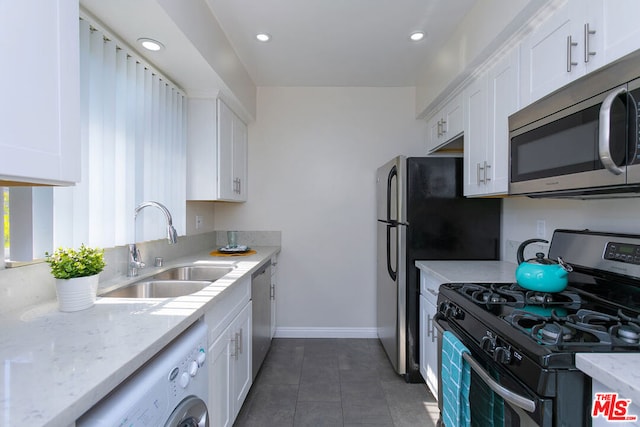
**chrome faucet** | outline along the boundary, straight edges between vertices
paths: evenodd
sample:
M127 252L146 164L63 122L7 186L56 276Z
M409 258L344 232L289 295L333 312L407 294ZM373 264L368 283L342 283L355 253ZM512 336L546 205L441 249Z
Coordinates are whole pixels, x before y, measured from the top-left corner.
M135 226L138 213L143 209L147 207L155 207L159 209L164 213L167 223L167 239L169 244L175 244L177 241L177 233L172 224L172 217L168 209L163 205L154 201L148 201L142 203L135 208L134 219L134 243L128 245L129 251L128 269L127 276L130 277L135 277L138 273L138 269L143 269L146 265L142 261L140 252L136 245Z

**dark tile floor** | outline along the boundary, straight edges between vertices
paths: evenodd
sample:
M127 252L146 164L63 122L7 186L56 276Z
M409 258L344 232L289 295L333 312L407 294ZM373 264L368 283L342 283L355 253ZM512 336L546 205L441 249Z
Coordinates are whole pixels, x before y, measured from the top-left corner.
M400 427L435 426L438 416L437 404L425 384L408 384L394 372L378 340L370 339L274 339L270 350L235 423L234 427L353 427L357 426Z

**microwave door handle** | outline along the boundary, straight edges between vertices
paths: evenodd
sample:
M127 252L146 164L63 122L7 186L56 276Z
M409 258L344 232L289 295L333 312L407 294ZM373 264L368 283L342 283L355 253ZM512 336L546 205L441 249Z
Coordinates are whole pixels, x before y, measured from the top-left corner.
M607 170L615 175L619 175L625 172L625 168L616 165L612 158L610 144L611 144L610 137L611 108L613 103L618 96L627 92L626 85L613 90L607 95L603 101L600 109L599 118L599 157L602 163Z

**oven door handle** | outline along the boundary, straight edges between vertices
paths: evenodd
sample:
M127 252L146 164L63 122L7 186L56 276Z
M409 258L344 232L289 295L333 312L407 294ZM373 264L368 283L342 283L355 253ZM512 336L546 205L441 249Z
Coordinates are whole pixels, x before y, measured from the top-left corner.
M496 382L490 374L468 353L464 353L463 357L470 366L491 389L509 403L531 413L535 411L536 407L535 401L515 393ZM437 329L441 336L444 332L444 329L436 322L434 322ZM438 312L435 320L440 317Z
M535 412L536 405L534 401L511 391L498 383L483 369L481 365L477 363L469 353L464 353L463 357L471 367L491 389L509 403L513 405L521 408L529 412Z

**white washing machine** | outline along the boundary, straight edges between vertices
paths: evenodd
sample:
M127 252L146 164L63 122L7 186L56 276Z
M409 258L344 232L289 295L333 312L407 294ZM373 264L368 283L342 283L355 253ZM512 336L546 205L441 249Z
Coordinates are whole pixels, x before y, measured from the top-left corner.
M207 326L201 322L196 323L161 351L156 357L80 418L76 423L77 427L194 427L209 427L209 418L206 404L208 392L208 370L205 362L207 347Z

